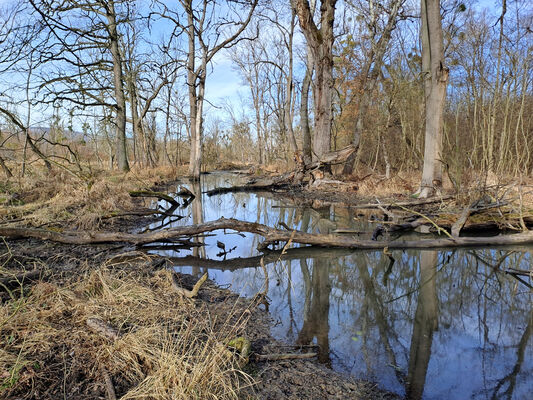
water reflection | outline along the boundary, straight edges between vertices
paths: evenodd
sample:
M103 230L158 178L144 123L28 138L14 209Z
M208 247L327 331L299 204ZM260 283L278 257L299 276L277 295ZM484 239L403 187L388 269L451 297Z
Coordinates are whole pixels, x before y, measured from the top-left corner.
M391 260L385 252L290 248L280 260L279 253L264 255L269 277L270 312L276 323L272 330L274 336L293 343L318 344L320 361L338 370L378 382L380 386L411 398L441 399L450 398L530 398L533 388L532 299L530 289L502 271L506 268L530 269L531 252L493 249L440 251L393 251ZM185 210L185 218L172 224L181 225L232 217L279 227L285 226L305 231L326 233L336 229L372 231L371 213L355 213L340 206L315 209L298 207L288 199L278 199L269 194L236 193L195 199ZM200 238L206 246L196 251L157 251L175 259L175 265L186 272L199 274L207 268L211 278L246 296L252 296L263 288L264 277L258 262L262 255L255 250L260 238L250 234L216 232L215 236ZM196 194L218 186L234 184L233 178L223 174L214 174L204 178L201 187L186 186ZM227 248L236 247L229 260L217 256L219 240Z
M420 257L420 286L418 292L417 305L415 313L410 349L408 367L408 373L406 385L406 394L408 398L414 399L418 399L422 398L430 358L434 332L438 329L438 303L436 283L437 269L437 251L422 251Z

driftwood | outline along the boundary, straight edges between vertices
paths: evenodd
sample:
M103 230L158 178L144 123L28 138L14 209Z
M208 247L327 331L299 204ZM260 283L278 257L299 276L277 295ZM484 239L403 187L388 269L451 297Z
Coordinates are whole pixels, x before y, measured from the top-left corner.
M175 291L181 295L182 295L189 298L193 298L197 296L200 289L207 279L208 275L206 272L196 283L191 290L186 289L180 286L174 274L172 276L172 286Z
M103 336L114 341L120 338L120 334L115 328L98 318L92 317L87 319L86 323L89 328Z
M278 176L253 178L245 185L222 188L217 188L207 191L206 194L210 196L228 193L282 189L286 190L292 187L299 187L303 182L315 180L314 171L326 169L333 165L344 163L349 156L356 150L356 146L350 145L345 148L322 155L320 159L312 162L307 165L303 164L299 165L297 169ZM334 181L339 185L340 181Z

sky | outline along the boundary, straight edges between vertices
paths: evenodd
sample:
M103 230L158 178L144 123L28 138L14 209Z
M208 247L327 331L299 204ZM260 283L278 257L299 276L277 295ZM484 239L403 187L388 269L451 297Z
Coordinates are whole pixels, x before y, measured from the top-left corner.
M247 102L249 90L243 83L238 71L237 71L234 66L226 51L221 51L215 58L211 66L206 85L206 115L221 118L226 118L227 114L224 110L224 105L231 104L235 109L240 110ZM476 8L487 8L491 12L495 14L499 13L499 7L495 6L502 0L479 0L475 6ZM5 5L12 0L0 0L0 6ZM33 124L39 124L39 121L33 121Z

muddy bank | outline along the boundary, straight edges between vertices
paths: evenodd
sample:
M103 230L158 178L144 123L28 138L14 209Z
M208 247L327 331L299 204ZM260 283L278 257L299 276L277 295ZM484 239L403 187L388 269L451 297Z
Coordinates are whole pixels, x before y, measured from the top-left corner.
M148 287L153 284L153 278L167 266L161 259L152 260L148 257L119 262L113 261L113 257L125 251L117 246L72 246L28 240L0 243L1 264L4 274L17 273L23 270L40 270L41 281L60 291L77 284L95 271L105 269L106 273L116 274L126 281L130 279ZM247 381L239 383L243 387L238 398L278 399L308 399L337 398L388 399L397 397L378 388L374 384L355 380L337 373L318 363L316 359L258 362L252 360L242 369L254 380L251 387ZM55 349L62 348L62 352L35 355L34 367L24 366L18 372L18 380L5 382L4 398L30 398L41 399L62 397L73 398L106 398L106 388L100 374L90 369L84 371L84 363L76 359L78 353L82 353L82 349L71 349L67 353L68 343L56 343ZM240 298L229 290L220 288L208 281L202 288L197 299L192 300L191 306L218 322L220 326L237 325L239 320L241 328L235 333L251 340L253 354L288 353L287 346L273 339L270 335L271 319L262 306L253 305L251 299ZM110 374L118 397L132 390L119 374ZM78 321L71 319L69 315L63 315L57 324L74 331L81 328ZM8 293L2 290L2 299L4 306L22 294L16 290ZM190 275L176 274L183 287L190 287L197 280ZM23 287L25 295L32 295L32 290L39 282L26 282ZM2 365L2 379L6 380L10 369L8 363ZM68 366L69 370L61 370L60 365ZM130 223L121 223L123 229Z

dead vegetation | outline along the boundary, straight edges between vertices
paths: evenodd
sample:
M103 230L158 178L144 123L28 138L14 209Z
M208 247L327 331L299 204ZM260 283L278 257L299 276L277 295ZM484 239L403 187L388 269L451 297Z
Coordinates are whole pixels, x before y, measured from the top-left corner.
M133 170L127 173L117 173L111 174L107 171L93 171L90 176L81 177L72 175L60 170L55 170L50 173L38 173L34 176L28 176L22 179L8 181L0 185L0 222L37 227L64 226L82 229L97 229L105 217L119 211L133 210L138 206L130 196L129 191L148 189L165 182L175 179L178 173L175 169L162 167L154 169Z
M238 368L237 359L225 348L225 343L240 334L251 313L240 314L236 307L224 322L211 317L205 303L193 301L173 292L171 272L163 270L142 277L129 271L102 266L74 282L62 285L40 281L22 294L14 295L0 307L0 397L25 399L54 398L111 398L109 385L121 399L228 399L237 398L242 387L250 386L253 380ZM116 336L105 335L89 327L94 320L101 321L117 332Z

